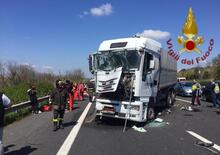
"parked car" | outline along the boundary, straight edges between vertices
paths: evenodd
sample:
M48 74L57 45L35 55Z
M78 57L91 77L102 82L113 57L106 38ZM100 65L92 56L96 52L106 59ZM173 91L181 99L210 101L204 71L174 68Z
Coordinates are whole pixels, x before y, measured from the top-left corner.
M180 81L182 82L178 82L175 87L174 86L177 95L186 96L192 96L192 87L193 83L188 81Z

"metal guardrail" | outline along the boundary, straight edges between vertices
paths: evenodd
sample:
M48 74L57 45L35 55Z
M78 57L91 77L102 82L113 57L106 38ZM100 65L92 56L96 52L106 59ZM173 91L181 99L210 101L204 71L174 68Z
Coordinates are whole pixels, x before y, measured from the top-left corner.
M10 106L12 107L6 109L6 113L13 112L17 110L31 106L31 101L28 101L20 103ZM38 102L42 102L46 100L49 100L49 96L50 95L38 98Z

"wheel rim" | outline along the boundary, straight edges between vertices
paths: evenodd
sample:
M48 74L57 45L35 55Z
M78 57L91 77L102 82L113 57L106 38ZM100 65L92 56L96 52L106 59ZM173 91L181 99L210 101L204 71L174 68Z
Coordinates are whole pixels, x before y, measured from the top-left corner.
M155 113L153 108L149 108L148 111L148 115L147 119L149 120L153 120L155 117Z
M170 104L173 104L175 100L175 92L172 91L171 96L171 101L172 103Z
M169 107L172 103L171 94L171 93L168 94L168 98L167 101Z

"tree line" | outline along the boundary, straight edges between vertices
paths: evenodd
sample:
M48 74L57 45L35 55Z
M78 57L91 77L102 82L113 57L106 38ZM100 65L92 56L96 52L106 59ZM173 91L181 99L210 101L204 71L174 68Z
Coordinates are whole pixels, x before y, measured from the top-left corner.
M26 92L33 84L37 89L38 93L38 97L46 95L53 89L55 81L58 79L65 80L69 80L76 83L81 82L85 82L86 78L85 79L85 75L81 69L71 70L73 71L68 71L64 74L60 74L58 75L51 72L44 72L44 73L36 71L34 68L28 65L19 64L15 62L1 62L0 60L0 91L4 92L5 93L9 96L13 103L17 103L19 102L28 100L28 97Z
M199 67L195 67L188 69L183 69L181 70L177 73L178 77L186 77L187 80L191 80L195 79L206 80L212 79L216 80L220 80L220 54L219 54L215 57L203 67L197 66Z

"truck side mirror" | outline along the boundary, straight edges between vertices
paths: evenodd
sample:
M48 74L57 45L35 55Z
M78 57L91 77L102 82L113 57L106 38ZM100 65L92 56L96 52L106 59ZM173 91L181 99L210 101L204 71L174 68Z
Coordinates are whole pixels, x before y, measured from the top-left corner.
M93 74L94 73L93 66L93 61L92 63L93 60L92 55L89 55L89 71Z
M150 68L150 70L154 70L155 68L155 61L154 60L150 60L149 70Z

